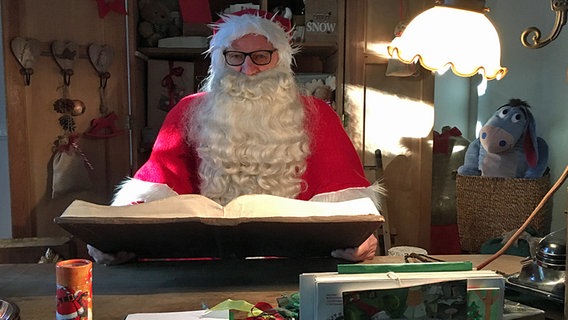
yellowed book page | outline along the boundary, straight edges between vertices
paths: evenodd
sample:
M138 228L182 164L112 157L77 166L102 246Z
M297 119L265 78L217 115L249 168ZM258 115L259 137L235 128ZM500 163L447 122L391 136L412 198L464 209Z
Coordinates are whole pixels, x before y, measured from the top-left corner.
M108 206L95 204L80 200L75 200L64 212L60 217L103 217L110 218L114 217L135 218L173 218L196 217L209 217L216 218L223 217L223 210L222 206L211 200L203 196L194 194L187 194L167 198L150 202L124 206Z
M190 217L234 219L241 218L287 217L320 217L343 216L380 215L371 199L364 198L340 202L318 202L293 199L270 195L246 195L235 198L225 208L210 199L200 195L192 194L185 194L145 203L123 206L112 206L100 205L78 200L74 201L61 216L66 217L84 217L149 218L183 218Z
M225 208L225 218L269 217L316 217L341 216L376 215L380 215L376 207L370 198L362 198L353 200L338 202L320 202L299 200L269 195L255 194L257 195L244 195L234 199Z

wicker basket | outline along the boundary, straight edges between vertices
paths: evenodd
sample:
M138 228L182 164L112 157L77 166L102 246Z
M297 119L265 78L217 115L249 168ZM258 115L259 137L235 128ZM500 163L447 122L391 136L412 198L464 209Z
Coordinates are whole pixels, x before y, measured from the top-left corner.
M483 243L488 240L501 237L504 233L519 228L550 189L550 175L538 179L504 178L457 175L456 184L456 198L457 220L461 247L464 252L478 253ZM549 232L551 219L551 205L550 200L534 218L529 227L542 236Z

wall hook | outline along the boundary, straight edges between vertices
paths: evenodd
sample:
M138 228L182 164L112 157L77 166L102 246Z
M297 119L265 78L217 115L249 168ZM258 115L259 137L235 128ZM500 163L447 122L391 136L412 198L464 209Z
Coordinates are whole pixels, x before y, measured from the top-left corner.
M69 41L61 41L57 40L52 42L51 48L52 54L57 64L60 68L63 76L64 84L69 87L71 76L74 74L73 69L75 61L78 57L78 46L76 43Z
M100 102L99 109L101 116L91 120L91 126L84 134L89 137L101 139L102 138L110 138L124 133L124 130L120 129L116 123L118 119L117 113L109 110L106 99L106 89L107 81L111 75L109 71L108 71L113 62L114 54L112 47L105 45L91 44L88 49L88 54L92 65L98 74L99 76L99 94Z
M105 45L91 44L88 49L88 53L90 61L92 65L98 74L100 79L99 84L100 88L106 88L107 81L110 77L109 69L112 64L114 57L114 52L111 46Z
M11 48L12 52L19 63L21 67L20 72L23 76L25 85L29 86L31 82L31 76L33 73L33 66L36 60L41 53L41 44L39 40L31 38L26 39L21 37L15 37L11 42Z

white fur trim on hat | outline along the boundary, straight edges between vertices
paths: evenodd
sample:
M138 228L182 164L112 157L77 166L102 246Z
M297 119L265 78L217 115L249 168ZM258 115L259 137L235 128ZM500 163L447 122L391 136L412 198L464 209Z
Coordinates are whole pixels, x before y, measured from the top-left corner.
M223 50L230 46L233 41L242 37L248 34L255 34L264 36L278 51L279 61L277 65L288 68L292 65L293 59L293 55L299 50L291 45L291 30L286 31L283 26L274 19L275 16L271 19L260 15L260 13L255 14L233 15L223 15L220 22L212 25L215 32L211 39L208 53L210 54L213 66L218 66L224 64Z

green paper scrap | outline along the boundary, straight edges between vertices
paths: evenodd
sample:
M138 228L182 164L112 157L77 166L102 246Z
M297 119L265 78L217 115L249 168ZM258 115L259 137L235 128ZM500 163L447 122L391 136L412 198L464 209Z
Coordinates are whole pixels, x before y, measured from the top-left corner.
M252 304L244 300L236 300L228 299L210 308L210 310L233 310L238 311L245 312L254 316L260 315L263 311L258 309ZM233 316L231 312L231 320Z
M373 273L378 273L397 272L401 273L410 272L436 272L459 271L469 271L473 270L473 265L471 261L460 261L458 262L437 262L415 263L401 263L379 264L338 264L337 269L339 274Z
M299 319L300 299L300 292L295 292L287 296L285 294L277 299L278 308L276 308L279 314L283 315L287 319Z
M228 299L210 308L212 310L234 310L246 312L250 312L250 311L254 306L254 305L244 300L236 300Z

